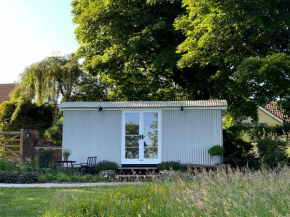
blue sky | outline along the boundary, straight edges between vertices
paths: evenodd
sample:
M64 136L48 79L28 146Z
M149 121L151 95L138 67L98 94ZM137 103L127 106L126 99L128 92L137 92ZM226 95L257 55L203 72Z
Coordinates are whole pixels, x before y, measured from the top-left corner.
M76 27L72 24L71 5L70 7L71 0L0 0L0 83L11 83L19 80L19 74L23 72L25 68L34 63L40 61L46 57L58 52L61 55L69 54L76 51L78 47L78 43L75 39L74 31Z

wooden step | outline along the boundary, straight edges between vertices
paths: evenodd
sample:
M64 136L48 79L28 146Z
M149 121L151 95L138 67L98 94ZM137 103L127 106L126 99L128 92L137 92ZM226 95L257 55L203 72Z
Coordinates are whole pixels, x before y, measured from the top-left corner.
M118 169L122 171L123 170L135 170L133 171L138 170L157 170L157 167L119 167Z
M136 179L140 178L144 178L142 179L149 178L155 178L158 176L156 175L116 175L116 176L117 179L122 178L138 178Z

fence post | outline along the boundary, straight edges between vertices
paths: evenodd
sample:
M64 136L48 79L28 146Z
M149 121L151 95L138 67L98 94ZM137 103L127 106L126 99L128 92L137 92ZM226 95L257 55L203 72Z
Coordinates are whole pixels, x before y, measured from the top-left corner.
M23 147L24 133L23 131L25 130L21 129L20 140L20 158L23 158Z

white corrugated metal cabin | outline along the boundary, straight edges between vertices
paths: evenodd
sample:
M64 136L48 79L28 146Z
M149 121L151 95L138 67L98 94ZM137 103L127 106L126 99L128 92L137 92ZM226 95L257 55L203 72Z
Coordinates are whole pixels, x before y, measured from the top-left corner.
M222 110L226 109L228 103L224 100L208 100L206 101L145 101L123 102L67 102L61 103L59 107L63 112L64 116L63 127L63 149L70 149L72 152L70 159L79 162L86 162L87 157L92 156L98 156L98 161L107 160L114 161L121 165L145 165L156 164L166 161L178 161L181 163L204 164L210 164L210 157L207 150L212 146L217 144L222 145L223 141L222 134Z

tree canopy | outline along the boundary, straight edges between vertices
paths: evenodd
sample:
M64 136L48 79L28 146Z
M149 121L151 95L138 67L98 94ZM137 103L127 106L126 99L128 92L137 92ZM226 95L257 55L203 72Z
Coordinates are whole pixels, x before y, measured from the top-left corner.
M286 106L285 100L289 100L289 94L286 94L289 84L289 67L287 61L289 57L290 33L289 35L290 19L290 2L285 0L260 0L252 1L248 0L244 1L228 0L224 1L212 0L183 0L183 5L186 9L187 13L179 18L175 23L176 30L180 30L186 35L186 39L178 46L178 52L182 54L179 64L183 67L189 67L195 63L205 66L209 64L217 65L218 70L213 78L220 82L222 88L217 89L217 97L227 99L234 113L238 116L254 114L258 105L264 105L270 101L275 100L281 100L285 102L277 105Z
M78 25L75 33L80 46L77 54L84 57L84 68L91 74L111 84L110 97L120 100L162 100L185 99L197 100L201 99L222 98L228 101L231 114L236 117L245 118L251 115L256 121L257 117L256 110L257 106L265 104L270 100L282 100L278 105L288 109L289 97L285 86L289 79L289 69L287 61L289 54L289 42L290 2L286 0L264 0L246 1L228 0L224 1L212 0L138 0L134 1L122 0L73 0L72 5L73 22ZM272 75L277 72L279 83L275 82ZM253 68L253 64L258 68Z

